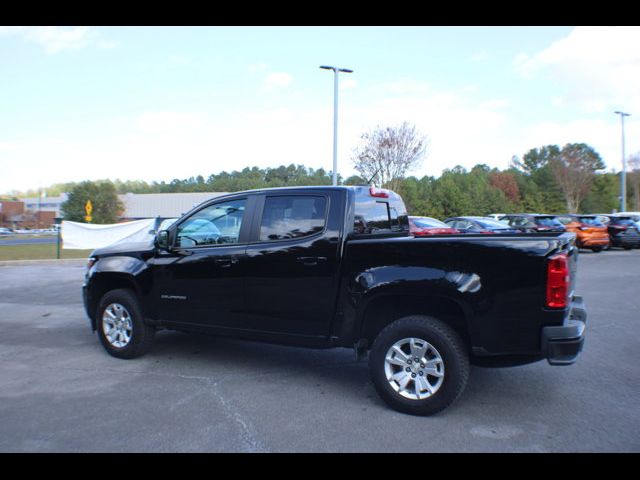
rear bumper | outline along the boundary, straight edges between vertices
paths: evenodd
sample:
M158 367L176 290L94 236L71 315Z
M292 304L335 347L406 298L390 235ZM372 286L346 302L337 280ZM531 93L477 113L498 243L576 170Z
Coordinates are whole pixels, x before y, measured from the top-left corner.
M578 296L574 296L571 303L569 316L563 325L559 326L552 326L544 327L542 333L542 353L550 365L569 365L574 364L583 348L586 334L586 324L587 314L582 297Z

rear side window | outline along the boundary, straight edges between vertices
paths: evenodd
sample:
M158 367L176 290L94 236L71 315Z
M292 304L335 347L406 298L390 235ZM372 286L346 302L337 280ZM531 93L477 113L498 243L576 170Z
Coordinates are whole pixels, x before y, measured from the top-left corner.
M260 241L271 241L300 238L309 236L324 230L325 222L325 215L327 202L325 197L321 196L275 196L266 198L260 228Z

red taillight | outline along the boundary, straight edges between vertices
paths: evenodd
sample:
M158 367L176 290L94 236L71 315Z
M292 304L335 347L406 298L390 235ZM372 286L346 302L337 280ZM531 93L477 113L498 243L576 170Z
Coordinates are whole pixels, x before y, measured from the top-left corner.
M389 198L389 194L386 190L378 189L372 186L369 191L371 196L373 197L384 198Z
M546 306L552 308L567 308L569 282L569 278L568 258L567 253L560 253L549 258L547 266Z

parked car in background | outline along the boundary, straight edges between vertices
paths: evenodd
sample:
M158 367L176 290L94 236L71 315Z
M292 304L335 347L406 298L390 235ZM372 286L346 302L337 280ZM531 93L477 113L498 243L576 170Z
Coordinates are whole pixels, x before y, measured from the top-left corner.
M557 220L554 215L542 214L507 214L500 218L500 221L507 222L509 226L518 230L524 233L549 232L562 232L566 231L564 225Z
M617 215L620 216L628 216L632 218L639 230L640 232L640 212L618 212Z
M1 227L0 228L0 235L5 235L14 233L8 228L2 227Z
M609 247L610 243L609 235L607 227L599 221L596 215L564 214L555 217L558 221L564 225L567 231L572 232L576 234L576 245L580 248L590 249L595 252L599 252Z
M625 216L617 214L600 214L596 217L605 224L608 230L611 247L620 247L629 250L633 248L640 248L640 230L634 221L631 216Z
M410 233L415 236L450 234L457 234L461 232L455 228L453 228L441 221L430 217L422 217L410 216L409 221Z
M444 220L444 223L451 227L455 228L462 233L488 234L520 233L519 230L511 228L507 225L499 221L489 217L469 216L462 216L460 217L452 217Z

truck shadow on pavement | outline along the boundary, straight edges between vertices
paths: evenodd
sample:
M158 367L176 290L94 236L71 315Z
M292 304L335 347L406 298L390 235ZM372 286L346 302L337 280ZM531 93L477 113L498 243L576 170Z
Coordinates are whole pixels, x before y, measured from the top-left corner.
M223 337L199 335L163 331L158 333L154 347L147 356L155 363L154 367L175 374L185 373L209 377L221 383L239 378L261 379L264 383L275 382L296 384L296 388L306 388L317 389L320 395L336 395L366 407L389 410L376 393L370 380L367 359L356 361L352 349L311 349L240 340ZM472 366L466 390L450 409L441 412L438 416L469 410L486 409L502 417L502 410L536 409L543 405L550 405L562 399L562 379L556 377L545 362L537 362L529 365L497 369Z

